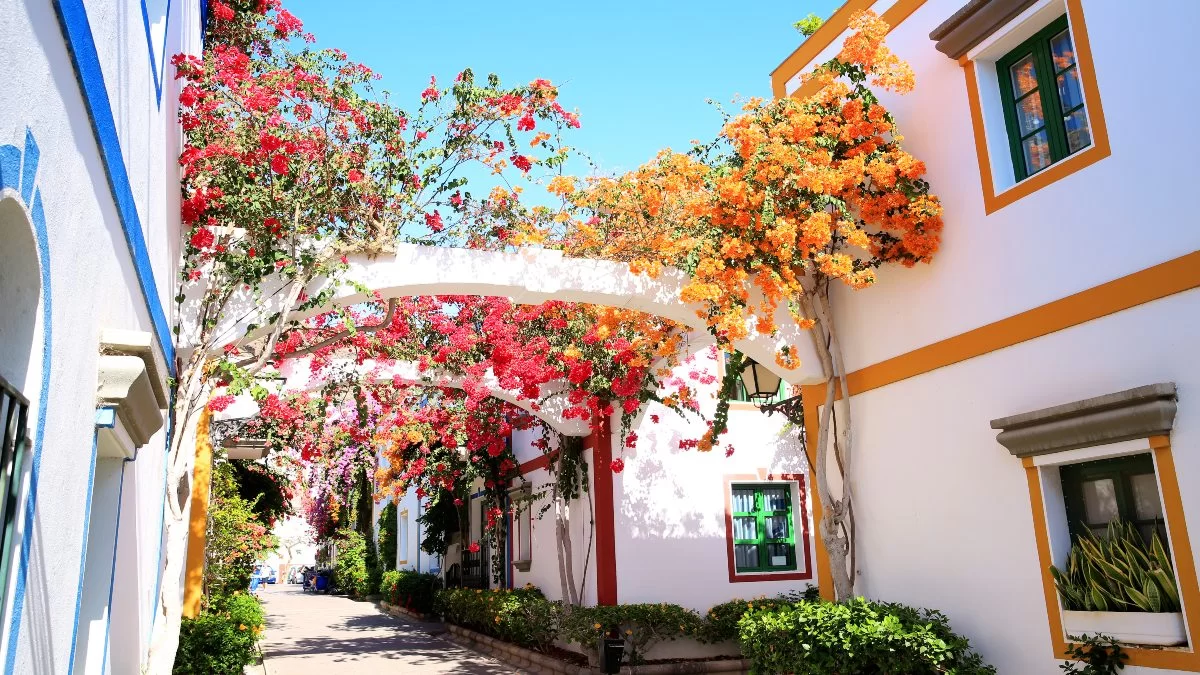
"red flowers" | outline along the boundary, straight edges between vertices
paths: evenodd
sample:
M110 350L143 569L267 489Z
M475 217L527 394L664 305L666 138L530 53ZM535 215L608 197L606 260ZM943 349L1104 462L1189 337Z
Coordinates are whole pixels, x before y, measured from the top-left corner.
M208 404L208 409L212 412L219 412L224 410L235 401L235 397L231 395L222 395L211 398Z
M439 99L441 95L436 84L436 77L432 76L431 75L430 84L421 94L422 101L435 101Z
M510 160L514 166L524 172L528 172L532 167L532 163L528 157L517 153L513 153L510 158Z
M532 131L535 127L535 121L532 115L527 113L519 119L517 126L518 131Z
M211 231L204 227L200 227L191 236L190 241L193 246L199 249L206 249L214 243L215 237Z
M351 169L347 175L348 180L353 183L357 183L363 181L364 175L360 170L356 169Z
M283 175L288 174L289 164L287 157L280 154L278 154L273 156L270 163L272 171L276 174Z
M588 380L593 374L593 364L589 361L581 361L571 366L568 376L568 380L572 383L578 385L582 384Z
M439 212L436 210L432 213L427 213L424 215L426 226L436 233L443 231L444 225Z
M619 458L611 460L610 468L613 473L621 473L625 467L623 459Z
M480 549L481 549L480 545L478 541L472 541L468 547L468 551L472 553L479 553Z

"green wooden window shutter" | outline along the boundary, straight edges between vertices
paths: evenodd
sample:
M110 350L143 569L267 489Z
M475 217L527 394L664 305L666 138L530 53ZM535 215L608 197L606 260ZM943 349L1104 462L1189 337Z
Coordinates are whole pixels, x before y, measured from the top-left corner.
M1092 144L1083 98L1080 76L1066 14L1044 28L997 61L997 73L1016 180L1022 180Z
M732 520L736 572L768 572L793 570L797 569L791 483L774 484L736 484L732 486Z
M1167 539L1152 457L1149 453L1062 466L1060 470L1069 529L1073 536L1078 536L1088 529L1100 536L1104 535L1109 521L1116 518L1133 524L1148 541L1152 532L1157 531L1162 542L1166 545Z

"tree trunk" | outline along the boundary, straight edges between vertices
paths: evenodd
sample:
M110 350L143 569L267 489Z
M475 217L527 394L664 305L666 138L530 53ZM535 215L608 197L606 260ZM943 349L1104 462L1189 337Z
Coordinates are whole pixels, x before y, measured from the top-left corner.
M850 520L852 498L851 483L851 458L850 407L843 356L833 323L829 295L828 279L817 281L801 303L805 313L816 321L811 334L826 379L825 396L819 422L819 432L815 440L816 486L823 509L820 531L830 563L830 574L836 600L845 601L854 596L853 526ZM841 479L840 493L836 498L830 482L831 456Z
M190 493L187 482L189 465L186 450L194 447L196 426L203 400L204 378L202 370L203 353L195 353L189 360L189 365L182 375L175 405L169 451L167 455L168 475L165 498L163 564L158 606L145 671L151 675L165 675L171 672L178 644L182 615L182 589L184 566L186 561L189 526L186 516Z

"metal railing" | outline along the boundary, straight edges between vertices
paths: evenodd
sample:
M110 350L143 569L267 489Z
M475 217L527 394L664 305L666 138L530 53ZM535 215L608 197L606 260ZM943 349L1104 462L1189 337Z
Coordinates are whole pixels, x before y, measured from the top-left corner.
M4 600L4 589L6 589L18 519L17 510L21 479L21 469L28 443L28 423L29 401L14 387L0 376L0 585L0 603Z

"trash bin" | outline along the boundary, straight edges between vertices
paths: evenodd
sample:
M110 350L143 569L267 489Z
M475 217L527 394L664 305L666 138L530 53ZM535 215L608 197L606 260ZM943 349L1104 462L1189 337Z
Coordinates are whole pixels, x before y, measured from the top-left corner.
M625 640L618 638L600 638L598 642L599 662L599 666L600 672L608 674L615 674L620 673L621 664L625 645Z

